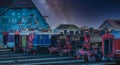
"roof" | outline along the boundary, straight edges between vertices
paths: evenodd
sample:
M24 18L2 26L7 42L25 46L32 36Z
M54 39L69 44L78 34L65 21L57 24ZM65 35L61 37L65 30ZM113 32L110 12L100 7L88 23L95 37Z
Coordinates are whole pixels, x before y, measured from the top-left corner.
M0 0L0 7L7 7L13 3L13 0Z
M114 39L114 35L109 33L108 34L104 34L102 37L102 39L111 39L109 38Z
M98 28L102 28L107 22L111 27L116 28L120 28L120 20L107 20Z
M112 35L113 34L115 39L120 39L120 31L112 31Z
M112 33L106 34L102 36L102 39L106 38L104 39L109 38L116 39L120 39L120 31L112 31Z
M35 6L32 1L33 0L0 0L0 7L4 8L4 7L17 8L34 8ZM5 2L5 3L4 4L4 2Z
M11 8L35 8L35 6L32 1L33 0L17 0L17 1L11 4L10 7Z
M61 24L55 29L79 29L76 25L72 24Z
M0 16L7 12L10 8L36 8L33 2L32 2L32 0L6 0L4 1L4 0L2 0L0 1ZM4 2L5 2L5 3ZM4 4L3 3L4 3Z

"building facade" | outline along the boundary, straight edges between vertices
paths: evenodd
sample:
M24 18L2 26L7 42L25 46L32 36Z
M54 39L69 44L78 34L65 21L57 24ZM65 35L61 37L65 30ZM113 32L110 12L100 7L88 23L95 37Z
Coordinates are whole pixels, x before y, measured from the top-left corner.
M108 31L115 30L120 30L120 20L108 20L104 21L105 22L101 25L100 25L99 29L107 29Z
M31 30L35 30L48 29L50 28L48 23L47 23L42 15L38 10L32 1L33 0L13 0L13 2L11 2L8 6L4 7L1 6L0 10L1 14L0 15L0 30L1 32L8 31L23 30L27 30L25 29Z

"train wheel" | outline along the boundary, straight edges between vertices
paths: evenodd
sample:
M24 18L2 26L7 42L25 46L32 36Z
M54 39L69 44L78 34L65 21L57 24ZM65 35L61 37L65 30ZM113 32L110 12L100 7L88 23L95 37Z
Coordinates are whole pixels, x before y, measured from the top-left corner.
M36 53L36 51L35 50L31 50L31 52L34 56Z
M77 53L75 56L75 59L80 59L80 57Z
M105 56L103 56L102 59L102 61L107 61L107 57Z
M12 48L8 48L12 51L14 51L14 49Z
M79 59L77 54L76 56L75 54L75 59Z
M88 56L86 54L84 57L84 61L87 62L88 62Z
M58 50L58 54L59 56L63 56L63 51L62 50Z
M96 59L95 55L90 55L89 58L89 62L95 62L96 60Z

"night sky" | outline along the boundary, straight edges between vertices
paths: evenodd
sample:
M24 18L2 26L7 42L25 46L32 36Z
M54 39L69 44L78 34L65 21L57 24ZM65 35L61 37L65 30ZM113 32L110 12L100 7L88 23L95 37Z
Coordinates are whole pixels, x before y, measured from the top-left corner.
M44 15L46 15L50 17L46 18L46 21L50 24L52 28L54 28L60 24L75 24L80 27L86 25L86 26L98 28L105 20L110 19L115 19L120 20L120 0L32 0L40 11L42 11L40 12Z
M90 27L92 26L97 28L102 23L107 19L120 19L120 1L118 0L56 0L59 2L56 4L56 8L53 6L51 6L55 8L52 9L59 10L59 8L62 10L58 11L64 14L65 18L67 19L67 23L71 23L83 26L86 25ZM54 4L53 3L53 0L48 0L51 1L52 1L52 2L49 3L52 4L50 3ZM56 13L57 15L58 13L58 12ZM58 9L57 7L58 5Z

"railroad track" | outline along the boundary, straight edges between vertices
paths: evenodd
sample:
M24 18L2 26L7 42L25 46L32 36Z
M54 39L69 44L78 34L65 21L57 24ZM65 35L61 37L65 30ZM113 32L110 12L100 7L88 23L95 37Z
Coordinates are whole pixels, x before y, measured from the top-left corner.
M93 62L95 63L89 62L83 62L85 61L81 59L77 60L73 58L75 57L69 57L65 56L61 57L56 55L46 54L38 53L35 55L34 55L27 53L21 53L9 52L11 51L7 52L2 52L4 51L0 52L0 65L57 65L55 64L60 65L97 65L95 64L100 65L111 64L115 64L115 62Z

